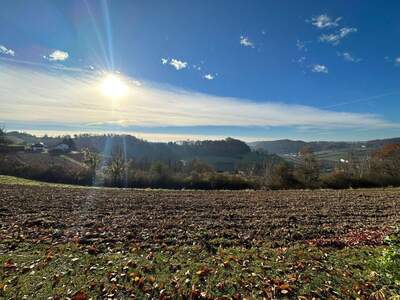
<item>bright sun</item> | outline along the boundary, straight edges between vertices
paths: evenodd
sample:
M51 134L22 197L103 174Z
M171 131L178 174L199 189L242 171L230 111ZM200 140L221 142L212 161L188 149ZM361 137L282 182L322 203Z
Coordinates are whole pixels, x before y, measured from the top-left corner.
M115 74L108 74L103 80L101 83L101 90L104 95L111 98L116 99L120 98L126 95L128 91L128 87L124 81L121 77Z

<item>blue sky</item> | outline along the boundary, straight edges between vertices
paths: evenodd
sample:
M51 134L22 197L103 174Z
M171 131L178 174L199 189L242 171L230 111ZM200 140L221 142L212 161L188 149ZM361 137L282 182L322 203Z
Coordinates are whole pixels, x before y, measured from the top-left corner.
M400 23L398 19L400 3L395 1L220 1L24 1L3 1L0 14L0 121L9 130L16 129L37 132L128 132L150 140L168 140L237 137L250 141L287 138L310 140L361 140L400 136ZM128 91L118 98L102 93L105 79L113 73Z

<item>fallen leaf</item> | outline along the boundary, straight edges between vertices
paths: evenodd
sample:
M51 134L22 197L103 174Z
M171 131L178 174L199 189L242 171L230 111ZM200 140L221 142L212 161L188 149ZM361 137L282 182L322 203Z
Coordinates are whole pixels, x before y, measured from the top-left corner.
M73 295L71 299L72 300L87 300L88 298L88 296L83 291L79 291Z

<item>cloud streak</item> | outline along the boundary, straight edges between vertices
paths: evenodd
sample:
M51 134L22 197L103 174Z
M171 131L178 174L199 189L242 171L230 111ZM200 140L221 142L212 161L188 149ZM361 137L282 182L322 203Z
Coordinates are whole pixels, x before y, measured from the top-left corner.
M27 124L38 122L44 123L73 124L84 124L89 127L94 124L114 124L120 126L145 126L149 127L164 126L249 126L327 128L392 128L398 126L375 114L363 113L340 112L308 106L281 103L272 101L259 103L244 99L221 97L152 84L144 82L139 86L132 84L127 95L116 103L108 98L101 94L99 85L102 79L99 75L78 72L3 64L3 70L0 74L0 122L23 122ZM131 78L126 82L132 82Z
M319 37L319 41L329 43L335 46L339 44L341 41L343 39L352 33L356 33L358 31L357 28L351 27L353 28L343 27L345 28L341 28L340 30L333 34L324 34Z

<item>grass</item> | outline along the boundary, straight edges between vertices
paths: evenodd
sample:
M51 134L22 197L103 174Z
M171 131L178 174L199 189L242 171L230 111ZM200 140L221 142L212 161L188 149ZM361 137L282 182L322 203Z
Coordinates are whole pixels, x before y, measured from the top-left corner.
M23 185L29 185L38 186L49 185L53 185L55 184L48 183L32 180L22 178L11 176L4 175L0 175L0 184L4 184Z
M400 288L400 282L392 281L395 276L400 280L399 272L385 273L380 264L386 247L376 247L348 248L340 250L329 248L308 248L300 246L274 249L262 247L248 249L239 247L220 249L214 255L197 246L162 247L154 250L134 247L99 249L71 244L52 246L51 245L28 245L0 256L0 262L3 267L0 273L0 295L6 298L45 299L51 297L72 296L80 292L93 299L97 297L122 298L133 296L139 299L163 296L202 298L207 299L230 296L253 298L288 298L305 299L318 298L345 299L368 298L375 292L379 291L389 298L396 296Z

